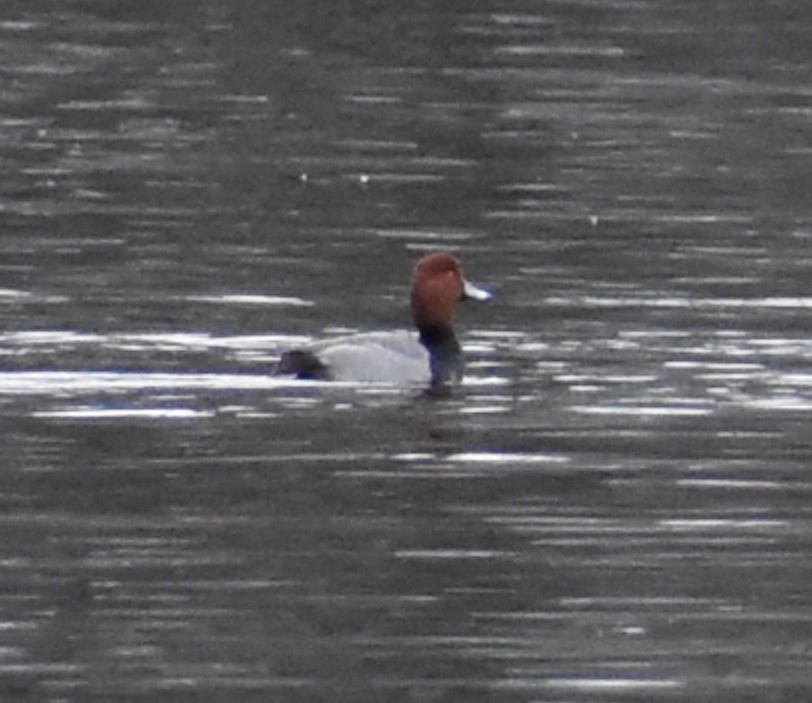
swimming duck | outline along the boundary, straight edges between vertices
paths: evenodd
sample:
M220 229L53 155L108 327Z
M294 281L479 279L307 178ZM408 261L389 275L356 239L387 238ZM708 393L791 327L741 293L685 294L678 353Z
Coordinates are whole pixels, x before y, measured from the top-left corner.
M278 374L292 374L298 378L356 382L377 382L401 384L428 384L433 388L448 386L462 379L464 368L462 350L451 325L458 301L469 299L483 301L492 297L490 293L473 285L466 280L460 265L453 255L443 252L433 252L422 257L415 266L412 282L411 309L418 335L405 331L360 333L336 338L317 343L307 348L288 351L282 355L276 370Z

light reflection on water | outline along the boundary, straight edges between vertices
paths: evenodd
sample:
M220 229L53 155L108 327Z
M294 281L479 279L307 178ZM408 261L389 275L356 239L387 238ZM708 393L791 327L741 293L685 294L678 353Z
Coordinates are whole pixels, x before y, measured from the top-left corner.
M802 390L810 385L809 375L795 370L805 364L810 352L807 341L797 338L755 338L742 334L719 333L703 338L688 333L622 330L616 338L535 342L517 331L506 332L504 344L488 333L472 331L473 342L465 344L470 372L465 384L467 403L459 412L472 415L512 412L516 401L522 402L516 371L528 364L571 393L570 400L559 409L594 415L636 415L641 417L710 415L732 405L754 409L807 409L809 401ZM308 342L307 337L281 333L249 336L216 336L206 333L137 333L103 334L44 330L35 332L11 332L0 336L4 357L49 366L57 359L65 366L91 366L74 370L8 370L0 374L0 395L80 397L100 393L120 397L129 393L149 392L169 396L170 392L262 391L316 389L325 385L317 382L298 383L272 374L273 364L282 350ZM384 385L327 384L326 388L343 388L361 395L398 393ZM204 352L211 371L195 373L183 368L183 354L191 359ZM134 359L146 358L169 365L166 371L130 370ZM218 366L232 367L230 371L214 370ZM172 415L166 407L154 412ZM289 391L283 401L294 402Z

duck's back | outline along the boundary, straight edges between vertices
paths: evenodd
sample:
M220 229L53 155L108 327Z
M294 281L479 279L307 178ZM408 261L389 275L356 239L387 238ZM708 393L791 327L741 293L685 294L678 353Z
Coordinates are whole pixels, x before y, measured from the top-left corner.
M362 333L340 337L325 341L313 346L312 351L328 369L330 377L336 381L393 383L398 384L427 383L431 376L429 354L425 347L420 343L416 334L405 331Z

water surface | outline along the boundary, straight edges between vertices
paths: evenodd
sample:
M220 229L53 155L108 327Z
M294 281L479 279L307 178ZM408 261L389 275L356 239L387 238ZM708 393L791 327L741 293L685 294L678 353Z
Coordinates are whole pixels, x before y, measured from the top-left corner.
M57 3L14 3L0 20L3 73L0 150L6 169L0 192L0 442L3 450L0 525L0 690L3 700L89 701L184 700L398 701L801 700L810 684L810 411L812 407L809 166L812 125L810 21L802 3L629 1L396 3ZM408 278L415 258L436 247L456 252L472 280L488 284L497 296L488 306L464 306L459 325L468 360L467 382L449 399L427 399L418 389L291 382L268 373L282 350L329 334L408 325Z

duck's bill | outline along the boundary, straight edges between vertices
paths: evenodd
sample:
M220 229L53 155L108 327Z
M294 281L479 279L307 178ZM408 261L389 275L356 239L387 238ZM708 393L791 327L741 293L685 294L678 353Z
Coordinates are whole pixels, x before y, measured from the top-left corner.
M476 286L475 286L466 280L463 283L463 299L471 299L481 301L490 300L493 296L490 292Z

